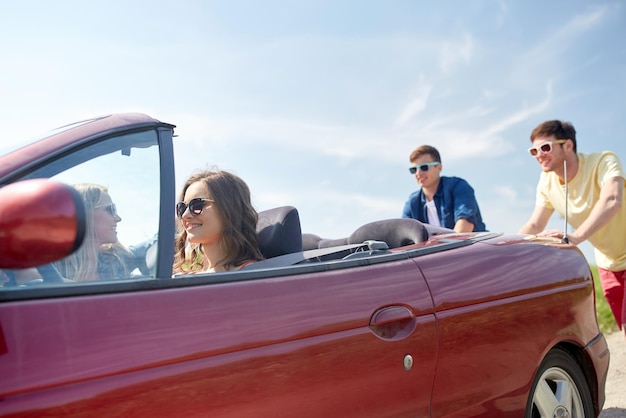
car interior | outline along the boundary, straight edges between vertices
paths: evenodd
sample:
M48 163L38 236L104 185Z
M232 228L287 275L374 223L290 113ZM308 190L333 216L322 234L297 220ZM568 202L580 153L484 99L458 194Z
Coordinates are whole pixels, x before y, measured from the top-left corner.
M298 264L335 260L343 260L378 255L389 254L391 249L419 243L428 240L429 232L425 225L414 219L403 218L382 220L366 224L356 229L350 236L336 239L325 239L313 233L302 233L299 215L297 209L291 206L283 206L259 212L259 217L257 228L260 249L266 260L252 264L243 269L247 270L282 267Z

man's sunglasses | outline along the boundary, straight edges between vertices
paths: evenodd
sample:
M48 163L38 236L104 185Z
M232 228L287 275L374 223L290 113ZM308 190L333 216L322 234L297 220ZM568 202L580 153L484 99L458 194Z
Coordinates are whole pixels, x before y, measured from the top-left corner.
M214 201L210 199L206 198L195 198L186 203L182 201L176 204L176 213L179 218L181 218L187 209L187 207L192 215L198 215L202 213L203 209L207 206L207 202L212 204Z
M430 163L426 163L410 167L409 170L411 174L415 174L418 170L425 172L429 171L431 166L437 166L441 163L439 162L428 162Z
M532 147L528 149L529 153L533 156L537 156L540 150L543 153L548 153L552 152L553 147L552 146L553 143L560 144L564 144L567 140L565 139L561 139L563 140L557 140L551 141L544 143L537 147Z
M116 209L116 205L113 203L110 204L98 206L95 206L95 208L101 208L105 209L108 213L114 217L118 217L118 214Z

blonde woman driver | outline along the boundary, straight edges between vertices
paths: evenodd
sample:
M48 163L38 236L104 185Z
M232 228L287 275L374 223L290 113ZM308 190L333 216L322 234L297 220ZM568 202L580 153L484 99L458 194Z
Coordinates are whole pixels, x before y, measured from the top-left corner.
M132 271L136 268L145 269L141 267L145 262L145 254L150 245L154 243L155 238L135 247L127 248L118 241L117 232L117 224L122 220L118 213L107 188L101 185L87 183L72 185L82 197L84 202L87 215L87 227L86 236L83 244L75 253L54 264L64 278L76 281L113 280L125 278L129 278Z

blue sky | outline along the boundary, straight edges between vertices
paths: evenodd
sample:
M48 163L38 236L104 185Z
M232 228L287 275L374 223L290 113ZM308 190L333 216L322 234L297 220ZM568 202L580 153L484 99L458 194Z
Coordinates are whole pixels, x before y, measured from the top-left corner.
M464 177L474 187L488 230L515 233L532 213L539 166L527 153L530 130L546 119L570 120L577 130L579 152L611 150L626 160L626 4L620 0L576 1L285 1L23 1L4 4L0 19L0 104L4 133L0 151L14 147L60 125L111 112L141 112L178 126L175 146L178 184L194 171L216 165L240 175L250 186L257 210L288 204L299 208L303 229L330 238L347 236L362 223L399 216L407 196L418 187L407 169L409 152L421 144L435 145L442 154L443 174ZM562 228L562 222L555 213L550 226ZM591 258L590 246L584 243L583 250Z

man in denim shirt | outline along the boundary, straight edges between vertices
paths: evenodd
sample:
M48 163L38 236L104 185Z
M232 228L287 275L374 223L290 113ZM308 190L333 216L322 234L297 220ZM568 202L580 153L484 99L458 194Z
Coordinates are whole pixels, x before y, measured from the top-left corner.
M463 179L456 177L448 177L440 175L442 169L441 158L437 149L428 145L423 145L414 150L409 157L412 165L409 170L415 177L421 189L411 194L404 207L402 217L416 219L422 222L453 229L457 232L471 232L486 231L476 199L473 188Z

